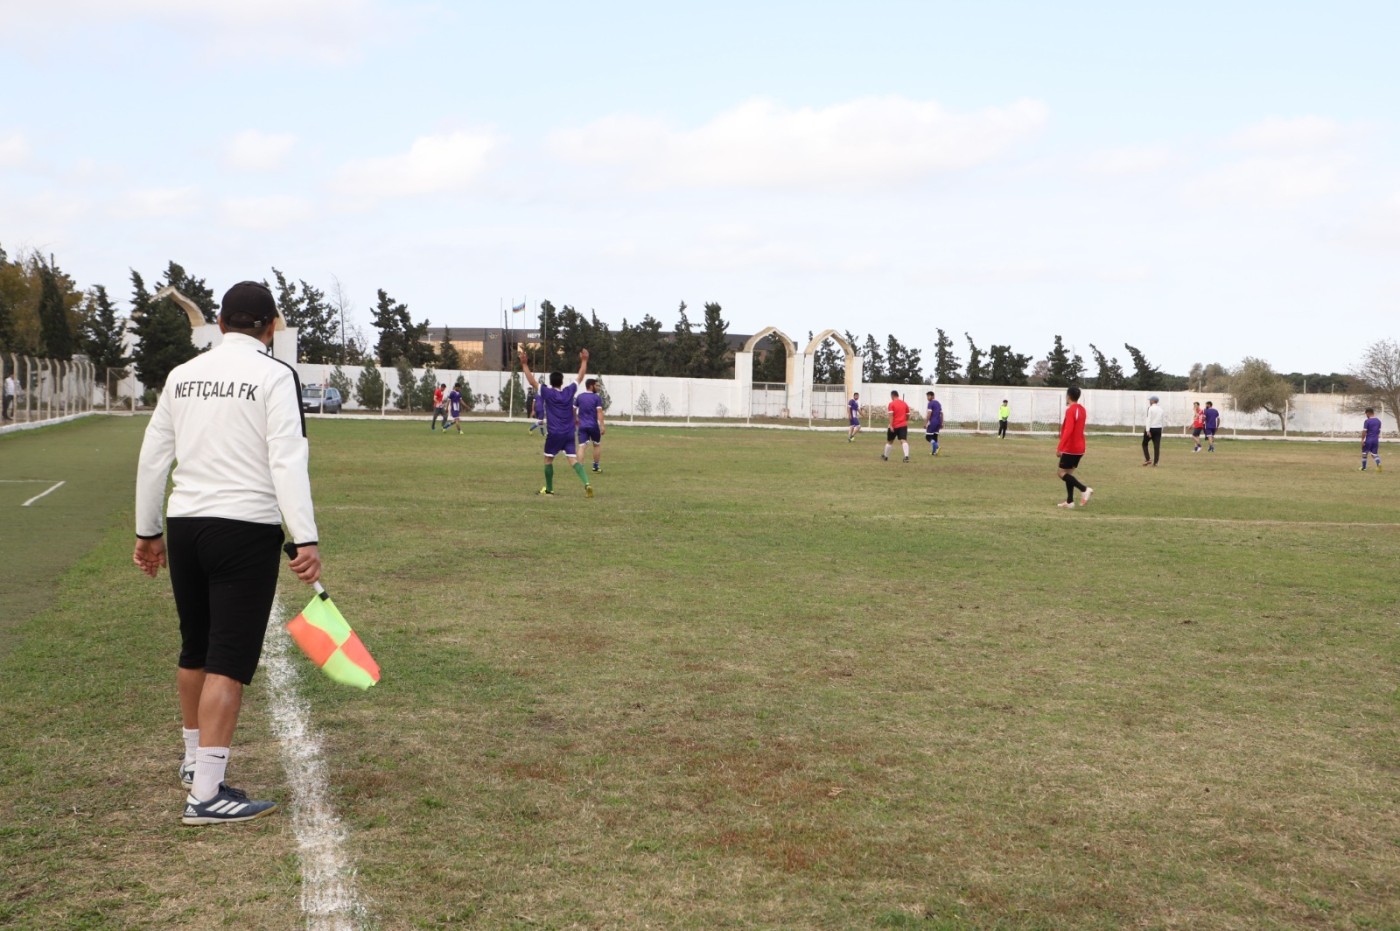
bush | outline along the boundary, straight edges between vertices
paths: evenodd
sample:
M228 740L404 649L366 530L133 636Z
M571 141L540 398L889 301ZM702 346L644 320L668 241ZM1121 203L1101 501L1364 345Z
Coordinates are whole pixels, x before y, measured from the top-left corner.
M501 411L513 416L517 413L524 413L526 394L521 376L517 373L512 373L510 380L502 387L498 398Z
M383 406L384 384L382 376L378 368L374 365L372 360L368 359L358 379L355 391L356 400L360 406L367 409L382 410Z

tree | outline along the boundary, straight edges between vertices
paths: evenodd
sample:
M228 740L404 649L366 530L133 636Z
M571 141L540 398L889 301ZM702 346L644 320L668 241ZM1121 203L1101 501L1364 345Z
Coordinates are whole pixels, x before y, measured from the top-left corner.
M983 362L984 352L978 348L969 334L965 333L969 348L969 356L966 369L966 384L986 384L989 380L989 374L987 366Z
M936 343L934 379L937 384L952 384L958 382L958 372L960 361L952 352L954 344L950 337L941 329L936 329L937 339Z
M1387 412L1394 418L1400 418L1400 345L1393 340L1383 339L1368 346L1359 362L1350 371L1356 382L1356 395L1349 405L1353 409L1375 408L1380 411Z
M513 371L510 377L501 389L498 395L499 408L510 416L514 416L516 412L524 413L526 396L520 372Z
M711 302L704 305L703 349L704 373L705 377L725 377L732 374L732 364L728 357L727 322L721 316L721 304Z
M84 307L80 335L80 345L96 368L106 393L114 375L116 380L124 378L131 360L125 353L124 335L125 321L118 317L105 287L97 284L89 293Z
M554 305L548 300L543 300L540 305L538 320L541 353L537 357L538 366L535 371L544 371L563 370L558 361L560 350L560 321Z
M133 357L138 378L147 388L157 392L162 391L170 371L175 367L199 354L191 339L191 328L186 312L170 298L153 301L139 273L132 269L131 276L133 290L131 318L133 331L137 339Z
M1275 373L1265 360L1247 356L1232 374L1229 389L1238 411L1249 414L1262 410L1279 418L1281 429L1286 430L1287 422L1288 404L1294 392L1293 386L1285 379Z
M438 373L431 367L427 367L415 386L413 393L413 407L428 411L432 410L432 404L438 384Z
M333 276L330 297L331 306L338 319L339 325L340 364L360 364L363 357L366 343L362 336L358 337L347 331L346 318L347 313L353 311L353 303L348 300L344 294L343 288L338 278Z
M328 384L332 387L338 390L343 398L347 399L352 396L352 384L348 375L341 366L336 364L328 377Z
M868 383L876 383L885 382L887 375L885 364L885 358L873 334L868 334L863 345L863 349L861 354L863 362L863 382Z
M1013 352L1009 345L994 345L989 349L989 380L991 384L1002 386L1023 386L1028 384L1027 368L1032 360L1030 356Z
M279 308L288 327L297 329L297 348L299 361L316 364L327 364L339 360L343 351L337 310L326 299L325 293L304 281L300 280L300 295L296 294L296 286L288 284L281 271L273 268L279 289Z
M889 382L899 384L920 384L923 380L921 365L921 354L918 350L903 345L892 334L887 337L886 352L887 377Z
M39 318L40 322L40 353L46 357L66 361L71 359L77 343L75 336L76 327L70 316L70 307L65 291L72 291L72 281L54 266L41 261L38 265L40 280Z
M686 313L687 306L683 300L679 306L679 316L674 331L673 341L668 348L668 374L677 377L700 377L706 368L705 344L702 335L695 333Z
M373 326L381 332L376 345L376 355L381 366L397 365L399 359L406 359L411 367L425 366L435 361L436 354L433 346L425 341L429 322L427 318L414 325L405 303L397 303L382 289L377 290L378 301L371 312Z
M1163 379L1161 370L1151 365L1141 351L1132 345L1124 343L1125 348L1128 352L1133 363L1135 371L1129 387L1138 390L1157 390L1163 388Z
M1116 358L1109 359L1091 342L1090 348L1097 365L1097 375L1095 379L1094 387L1101 389L1120 389L1125 387L1125 378L1121 366Z
M815 384L844 384L844 363L842 355L837 351L838 347L834 340L828 337L813 352L813 379ZM809 343L814 336L809 330Z
M408 358L400 357L394 365L398 379L398 389L394 402L397 409L410 411L414 409L416 383L413 372L413 368Z
M357 381L355 396L360 406L367 409L383 409L384 384L381 372L375 365L373 359L367 359Z
M445 327L442 341L438 350L438 356L441 367L446 370L454 370L462 368L461 359L458 351L453 343L451 329Z
M787 352L777 334L770 334L756 344L753 360L753 379L755 383L785 383L787 375Z

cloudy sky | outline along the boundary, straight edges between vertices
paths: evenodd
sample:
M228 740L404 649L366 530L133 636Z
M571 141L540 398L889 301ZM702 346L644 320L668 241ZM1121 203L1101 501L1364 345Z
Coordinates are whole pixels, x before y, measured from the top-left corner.
M651 313L670 327L679 303L721 302L733 333L775 325L797 339L826 328L895 336L932 356L935 326L961 337L1043 357L1057 333L1088 359L1090 342L1126 362L1125 341L1167 371L1261 355L1282 371L1345 371L1373 339L1400 336L1400 59L1400 3L1376 0L1141 3L974 0L412 3L379 0L0 0L0 246L49 252L83 287L100 283L126 298L131 267L153 279L173 258L215 289L278 269L325 289L338 279L364 327L378 287L436 325L495 326L502 301L552 299L618 324Z

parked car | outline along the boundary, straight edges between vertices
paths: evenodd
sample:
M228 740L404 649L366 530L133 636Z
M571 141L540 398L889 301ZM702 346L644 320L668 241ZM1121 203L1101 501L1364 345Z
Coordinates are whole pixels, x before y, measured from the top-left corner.
M311 413L339 414L342 409L342 398L338 389L332 387L306 386L302 390L301 401L302 411Z

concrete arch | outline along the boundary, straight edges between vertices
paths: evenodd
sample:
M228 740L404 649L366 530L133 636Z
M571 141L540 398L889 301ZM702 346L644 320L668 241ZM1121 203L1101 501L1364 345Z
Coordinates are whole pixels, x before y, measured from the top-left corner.
M784 346L790 358L797 354L796 344L784 333L775 327L769 326L760 331L749 339L745 344L742 351L747 352L752 352L758 343L768 336L773 335L777 336Z
M803 355L803 369L810 381L814 368L814 354L827 338L834 340L845 352L844 370L844 380L847 399L856 391L860 383L861 374L858 355L854 348L839 331L828 329L814 336L805 349Z
M784 348L786 355L786 362L784 383L791 387L798 368L797 364L798 352L796 344L784 333L775 327L770 326L765 328L750 338L745 344L743 352L748 353L749 365L752 366L752 354L756 345L768 336L774 336L780 341ZM739 357L736 353L736 365Z

